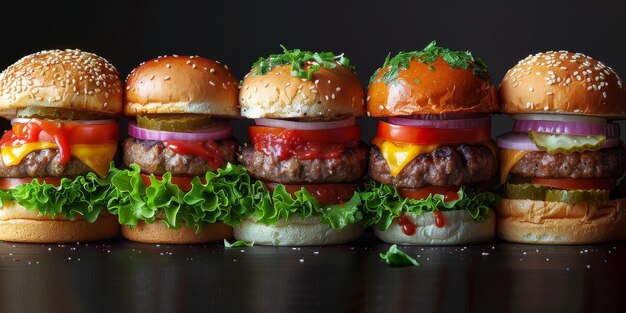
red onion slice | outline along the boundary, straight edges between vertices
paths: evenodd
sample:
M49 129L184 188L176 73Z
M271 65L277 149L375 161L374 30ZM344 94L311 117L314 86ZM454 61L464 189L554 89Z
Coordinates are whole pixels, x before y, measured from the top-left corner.
M347 119L336 121L307 122L302 122L286 120L277 119L263 118L255 119L256 124L262 126L276 127L281 128L297 130L312 130L331 129L342 128L351 126L355 125L355 119L356 118L352 117Z
M532 140L529 138L527 133L511 132L497 137L496 141L499 148L519 150L532 151L540 151ZM618 146L620 143L620 137L610 137L612 138L607 138L602 148L609 148Z
M490 116L484 116L479 118L463 119L445 119L441 120L429 119L418 119L395 117L390 117L389 120L390 123L399 125L408 126L418 127L441 128L451 129L458 128L477 128L490 127L491 123Z

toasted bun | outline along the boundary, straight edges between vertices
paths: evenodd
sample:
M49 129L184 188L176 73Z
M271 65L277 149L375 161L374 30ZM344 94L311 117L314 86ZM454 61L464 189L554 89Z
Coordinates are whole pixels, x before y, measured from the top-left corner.
M155 223L149 224L140 221L136 226L131 229L127 226L122 226L122 234L126 239L137 242L161 244L197 244L215 242L221 242L225 239L230 240L233 236L232 228L220 222L208 225L204 228L200 234L196 234L196 228L183 225L177 230L168 228L161 220L157 219Z
M416 226L416 233L410 236L403 233L399 224L394 220L387 230L382 231L377 227L373 227L376 234L383 242L410 245L453 245L485 242L491 240L495 234L495 215L491 209L487 219L480 221L474 221L468 211L453 211L443 212L445 227L439 227L435 225L435 219L433 214L425 214L418 216L408 213L406 215Z
M254 241L257 245L292 246L331 245L345 243L352 241L359 237L363 233L363 228L361 224L354 224L347 226L340 230L331 228L329 225L321 223L319 218L313 217L303 218L291 217L286 221L280 220L276 225L268 226L264 224L256 222L255 219L244 220L241 224L234 228L234 233L235 239L250 242Z
M127 78L126 85L124 115L133 116L140 114L188 113L211 115L225 117L240 117L237 100L238 92L238 82L226 67L217 62L206 58L195 56L165 56L148 61L135 68Z
M94 54L77 50L51 50L40 52L26 56L10 66L0 74L0 115L8 119L15 117L17 109L27 107L45 107L89 110L116 115L122 111L122 83L116 69L106 60Z
M521 243L548 244L587 244L626 239L626 197L616 200L601 202L570 204L559 202L501 199L497 208L498 221L497 226L497 236L504 240Z
M94 241L112 238L119 234L119 225L116 217L106 212L101 215L94 223L90 223L78 215L75 220L67 220L58 216L54 218L49 217L39 214L33 210L28 210L16 203L11 201L6 201L0 209L0 241L5 241L35 243L54 243L75 242Z
M600 62L582 54L563 51L555 52L551 51L528 56L507 72L501 83L500 89L501 113L564 113L599 116L610 118L626 118L626 97L622 82L616 73L609 67Z
M285 65L274 67L265 75L254 75L256 67L248 74L244 80L239 96L242 116L249 118L292 118L302 120L334 120L352 116L360 117L364 115L364 93L363 88L356 74L351 70L339 64L333 69L321 68L313 73L311 81L291 76L290 65Z
M407 69L401 69L396 80L392 83L386 84L383 79L383 75L389 71L390 67L378 69L368 89L367 111L369 116L377 117L404 116L419 114L474 113L482 113L497 112L498 104L495 87L489 79L483 79L472 72L473 65L466 69L460 68L453 68L439 57L433 64L427 64L417 60L410 60Z

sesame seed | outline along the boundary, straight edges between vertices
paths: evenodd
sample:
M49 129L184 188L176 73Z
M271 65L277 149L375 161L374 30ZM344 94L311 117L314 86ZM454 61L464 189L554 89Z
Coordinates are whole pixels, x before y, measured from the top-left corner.
M529 91L532 92L534 92L534 88L533 87L529 87Z
M150 80L153 80L155 76L153 73L150 77Z
M544 108L544 111L548 111L549 109L548 105L547 107L546 105Z
M267 82L265 82L264 85L264 87L268 87L269 83Z
M337 87L336 90L336 92L341 92L342 88L341 90L341 87Z
M210 73L214 73L215 71L214 67L213 69L212 67L209 71Z
M171 65L170 64L166 64L167 69L168 68L171 68Z
M165 81L170 79L170 76L166 76L162 79Z
M316 79L314 82L314 84L317 84L315 85L319 84L319 79Z
M216 86L216 85L213 81L209 81L209 84L212 86Z

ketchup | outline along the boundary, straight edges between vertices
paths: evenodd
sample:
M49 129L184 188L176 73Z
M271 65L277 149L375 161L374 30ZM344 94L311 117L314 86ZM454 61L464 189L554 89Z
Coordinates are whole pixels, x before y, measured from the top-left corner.
M301 160L321 158L321 159L336 158L342 155L346 148L356 148L359 144L353 140L341 143L323 143L311 141L306 141L298 135L297 130L286 130L277 135L268 133L259 133L254 136L253 141L255 145L255 149L269 156L274 156L280 161L288 159L294 156Z
M40 137L51 137L57 146L59 151L60 163L64 164L70 161L71 157L71 153L69 141L69 137L74 127L57 122L53 122L37 119L32 119L26 123L17 123L13 125L13 129L4 133L0 142L0 147L15 146L40 141Z
M164 145L180 155L195 155L207 161L210 167L214 170L218 168L222 165L222 154L217 144L211 140L204 142L200 141L167 140L168 141L163 141Z
M440 228L442 228L445 226L445 222L444 217L442 212L438 210L434 210L433 213L435 221L435 225Z
M403 233L408 236L414 235L416 231L416 226L410 219L410 218L403 214L396 219L396 221L400 226Z

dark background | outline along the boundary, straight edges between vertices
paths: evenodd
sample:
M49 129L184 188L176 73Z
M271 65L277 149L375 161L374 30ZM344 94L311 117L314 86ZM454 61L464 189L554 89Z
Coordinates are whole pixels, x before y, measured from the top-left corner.
M623 311L623 288L626 281L626 243L579 246L534 246L496 242L466 247L402 247L421 263L420 267L401 269L389 268L376 255L389 247L375 239L371 233L349 245L297 249L270 247L225 250L219 245L195 246L146 245L121 241L64 245L37 245L0 243L0 312L58 311L63 312L154 312L195 311L344 312L477 311L550 312ZM123 77L141 62L163 54L196 54L225 62L240 79L258 57L281 51L278 44L310 50L344 52L356 66L364 86L372 72L381 65L388 52L420 49L434 39L445 47L471 51L489 64L494 81L498 83L508 68L532 52L565 49L589 54L626 76L625 1L498 1L228 1L160 1L63 1L2 3L0 65L3 69L25 55L45 49L78 48L101 55L115 65ZM510 129L510 121L505 116L495 116L494 135ZM364 119L364 138L372 137L375 128L372 119ZM244 128L238 127L238 134L243 140Z
M117 67L123 78L141 62L164 54L195 54L219 60L229 65L234 75L241 80L258 57L281 51L279 45L316 51L344 52L353 62L364 85L376 68L382 64L388 52L421 49L432 40L452 49L469 50L487 62L495 82L499 83L508 68L531 53L564 49L588 54L614 68L618 74L626 75L626 47L624 18L626 3L622 1L531 1L397 1L393 0L371 1L155 1L57 1L39 2L24 1L10 6L21 7L16 11L4 10L0 56L0 67L4 68L25 55L45 49L78 48L101 55ZM497 115L494 119L494 136L511 128L508 118ZM371 120L359 122L364 125L364 139L373 136L376 126ZM237 127L236 136L246 141L245 127Z

